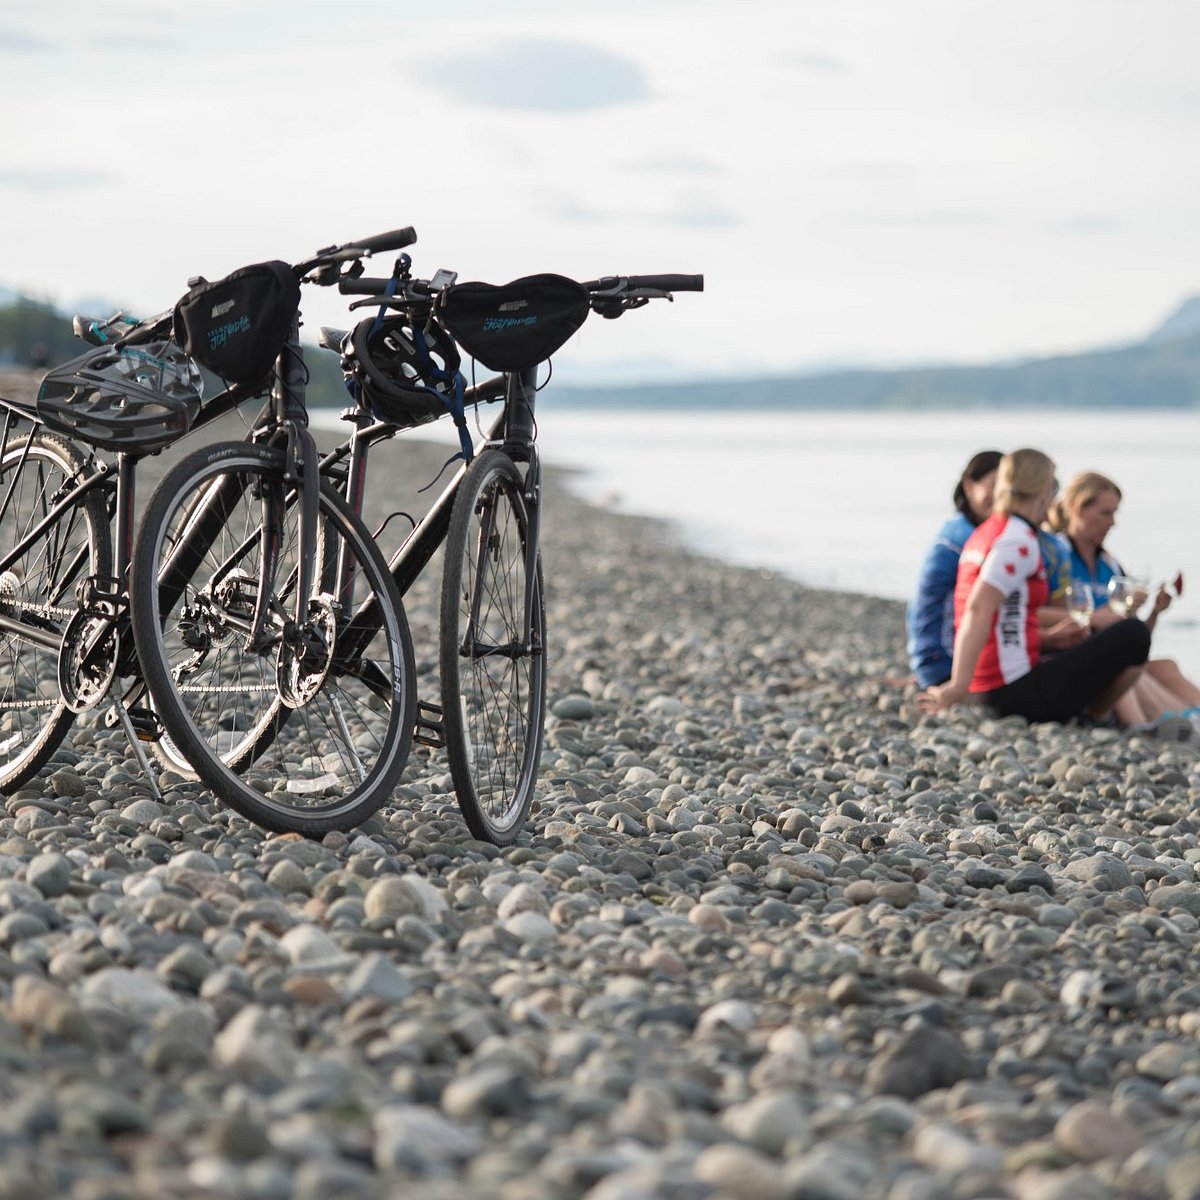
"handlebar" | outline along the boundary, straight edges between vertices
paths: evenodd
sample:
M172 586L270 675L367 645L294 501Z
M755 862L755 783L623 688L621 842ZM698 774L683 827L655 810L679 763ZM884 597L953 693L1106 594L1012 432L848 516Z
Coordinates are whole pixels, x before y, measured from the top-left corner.
M704 276L700 274L665 273L661 274L604 277L580 284L588 293L592 307L603 315L617 315L617 308L638 307L653 298L669 298L672 292L703 292ZM341 294L374 297L384 304L388 287L394 284L389 278L360 276L356 277L346 274L337 279L338 290ZM400 280L390 303L394 306L429 300L436 289L434 282L406 277ZM362 300L351 307L361 306Z
M405 227L343 244L329 246L319 250L309 259L294 265L293 269L298 279L325 287L341 281L340 266L375 254L401 249L416 242L417 236L413 227Z
M367 254L382 253L402 249L417 242L417 236L413 227L405 227L348 243L342 249L355 248Z
M616 295L642 289L665 292L687 291L702 292L704 288L704 275L667 274L606 277L584 283L584 287L589 293L598 294L610 293Z
M338 289L341 294L352 295L383 296L392 280L385 278L361 276L356 278L345 276L338 281ZM406 294L414 290L410 285L419 281L407 281L407 285L403 285L397 290Z

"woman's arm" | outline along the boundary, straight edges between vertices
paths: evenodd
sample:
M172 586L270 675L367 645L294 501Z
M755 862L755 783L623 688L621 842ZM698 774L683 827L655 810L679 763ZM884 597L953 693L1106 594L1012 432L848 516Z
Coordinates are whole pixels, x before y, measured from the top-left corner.
M1051 600L1048 604L1040 607L1037 614L1041 644L1045 650L1058 650L1068 648L1084 640L1088 635L1088 629L1079 625L1067 615L1065 608L1060 601Z
M979 657L991 636L995 616L1004 598L1004 593L979 577L975 583L969 596L956 637L951 679L945 684L931 688L918 698L918 705L925 713L935 713L961 702L967 698Z
M960 552L940 536L930 550L922 567L916 594L908 609L908 651L911 667L923 687L946 679L950 669L950 655L942 640L948 598L953 594Z

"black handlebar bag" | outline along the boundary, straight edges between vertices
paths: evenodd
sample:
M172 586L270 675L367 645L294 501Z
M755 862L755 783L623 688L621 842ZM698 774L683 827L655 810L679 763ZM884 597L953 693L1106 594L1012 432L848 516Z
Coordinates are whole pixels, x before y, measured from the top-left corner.
M249 383L260 380L270 371L287 338L292 321L299 309L300 287L292 267L282 261L270 261L238 269L219 281L196 284L176 305L172 319L175 342L208 369L228 382Z
M442 292L438 310L443 323L464 350L493 371L520 371L546 360L580 328L589 313L588 293L580 283L556 274L542 274L522 278L505 285L470 282L451 286Z

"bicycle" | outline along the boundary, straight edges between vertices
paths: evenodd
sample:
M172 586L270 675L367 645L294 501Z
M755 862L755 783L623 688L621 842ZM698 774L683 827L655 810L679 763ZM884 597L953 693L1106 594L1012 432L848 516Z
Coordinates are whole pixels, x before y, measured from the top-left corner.
M258 264L248 276L283 293L265 307L259 292L241 298L251 309L270 309L264 322L233 312L256 343L225 391L203 406L192 374L196 365L166 337L179 323L178 308L145 322L76 320L76 332L97 347L48 374L33 406L3 399L6 420L0 439L0 546L0 607L0 787L16 787L43 766L77 715L109 697L155 794L159 794L141 743L150 740L165 763L188 775L196 756L184 739L164 734L154 693L129 635L136 620L128 584L133 561L135 463L263 393L269 367L275 379L265 413L278 412L285 430L303 429L303 389L290 388L300 285L287 264ZM227 615L258 605L251 641L277 669L250 721L245 709L227 708L211 750L230 774L254 766L297 794L317 796L325 811L357 814L364 799L376 807L390 793L408 755L413 721L412 647L399 596L369 532L328 487L307 489L300 522L275 521L245 565L261 567L257 581L245 570L221 580ZM370 686L311 668L330 609L322 591L338 570L338 596L354 604L383 592L385 617L360 662L387 683ZM410 229L327 249L298 268L301 275L329 266L408 244ZM267 788L262 796L216 791L219 797L268 828L292 829L291 807ZM216 494L195 516L186 552L210 555L232 512ZM199 564L182 553L160 579L164 595L183 594ZM261 445L254 450L267 467L289 461L283 452ZM265 608L266 598L294 604L290 621ZM116 451L116 465L96 457L96 449ZM118 678L133 680L122 696L112 686ZM192 624L192 639L205 637L204 624ZM229 351L229 321L218 344ZM92 447L86 455L68 437ZM294 440L303 453L304 430Z
M594 310L612 318L673 290L701 290L699 276L614 277L582 284L556 276L539 276L502 287L459 283L446 271L427 281L412 278L410 256L402 254L390 278L365 278L358 263L338 275L338 290L380 310L351 331L322 330L321 344L340 351L354 404L345 415L354 426L350 437L320 461L321 472L334 481L354 512L361 513L370 446L450 412L459 428L463 464L387 565L402 598L442 544L446 546L440 617L441 704L421 703L417 739L446 749L459 806L474 836L502 845L511 843L522 827L533 796L543 732L546 678L544 589L539 546L542 471L533 419L537 369ZM182 695L172 683L170 634L181 618L161 601L160 564L209 481L243 472L246 450L227 447L194 453L165 477L148 507L134 562L138 648L167 728L186 741L200 775L216 789L234 784L230 767L205 754L214 742L185 737ZM330 661L350 671L386 616L386 595L361 603L337 633ZM476 457L466 426L465 409L496 400L503 403ZM466 385L455 338L483 365L503 373L470 389ZM240 554L259 537L252 519L227 559L213 563L213 579L236 572ZM293 828L313 832L313 821L299 817ZM206 614L214 620L223 606L209 600ZM270 422L254 436L277 437ZM200 593L211 598L217 589L211 584Z
M159 794L141 744L158 730L132 652L124 587L132 548L136 462L222 415L245 397L235 390L202 408L198 370L165 336L169 312L139 323L119 313L105 321L76 317L73 330L93 348L47 373L33 404L0 397L4 417L0 446L0 790L12 790L38 773L77 718L112 696L109 725L121 724L155 796ZM161 751L165 764L187 773L189 765L164 745ZM123 696L112 693L115 679L132 676L133 683ZM116 452L113 462L96 456L97 450Z

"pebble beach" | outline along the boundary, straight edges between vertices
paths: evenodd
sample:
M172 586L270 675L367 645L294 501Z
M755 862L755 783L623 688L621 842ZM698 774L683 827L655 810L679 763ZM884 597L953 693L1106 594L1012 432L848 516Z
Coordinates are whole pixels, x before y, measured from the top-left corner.
M665 525L581 504L553 472L547 488L544 547L551 671L542 776L526 833L509 850L474 841L458 813L444 757L418 749L392 803L359 829L313 841L258 830L196 785L165 776L163 802L151 799L122 735L85 720L38 779L3 799L0 853L0 1200L367 1200L418 1196L425 1200L1200 1200L1200 752L1196 743L987 717L973 708L921 719L904 658L902 605L864 596L827 593L688 553ZM407 598L421 683L437 668L434 573ZM396 445L379 450L400 477L428 480L445 451ZM377 497L378 518L404 501Z

